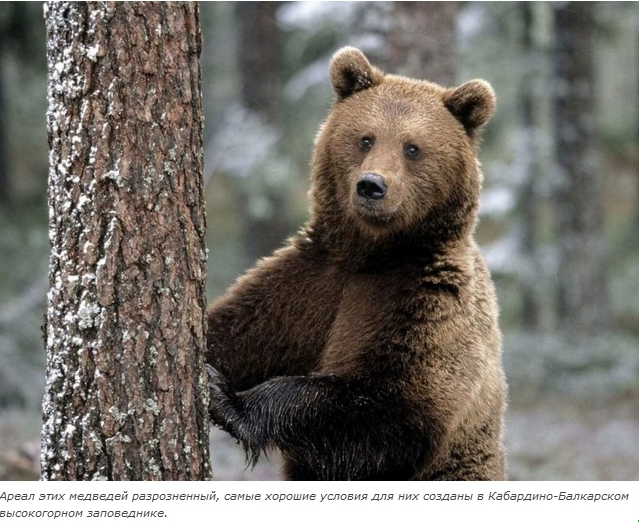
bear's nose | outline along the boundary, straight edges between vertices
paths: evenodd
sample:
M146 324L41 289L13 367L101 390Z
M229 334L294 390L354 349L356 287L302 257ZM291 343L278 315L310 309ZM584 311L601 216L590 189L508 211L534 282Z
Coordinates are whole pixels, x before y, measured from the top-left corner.
M367 199L378 200L383 198L387 191L387 186L384 180L380 175L372 173L364 173L357 183L357 193L358 195Z

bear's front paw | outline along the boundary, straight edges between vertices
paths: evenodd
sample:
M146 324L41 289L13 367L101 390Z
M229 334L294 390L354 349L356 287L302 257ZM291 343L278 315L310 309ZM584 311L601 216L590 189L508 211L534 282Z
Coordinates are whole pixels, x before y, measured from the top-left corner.
M223 375L213 367L207 364L206 366L209 377L210 399L209 408L209 412L212 422L219 427L228 432L236 438L239 438L237 426L240 419L241 409L242 404L240 399L230 386Z
M249 465L256 465L260 452L264 448L266 443L261 434L255 432L255 425L250 425L250 413L246 413L246 393L236 393L223 375L213 367L207 364L206 366L209 377L210 397L209 412L212 423L230 434L244 447Z
M206 368L209 378L208 384L212 394L220 395L227 390L228 386L226 381L219 371L210 365L206 363Z

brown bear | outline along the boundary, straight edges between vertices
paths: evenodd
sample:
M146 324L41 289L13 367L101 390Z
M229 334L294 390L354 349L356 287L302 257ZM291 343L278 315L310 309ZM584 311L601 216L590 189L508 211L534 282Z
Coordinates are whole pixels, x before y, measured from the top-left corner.
M211 377L211 414L213 421L241 442L256 462L261 451L274 446L282 451L288 480L481 480L505 478L502 427L506 388L502 366L495 294L491 278L473 239L482 179L476 153L478 131L490 118L496 102L492 88L483 80L473 80L455 88L382 73L358 49L347 47L336 52L330 64L330 79L337 98L317 137L311 172L311 218L302 230L271 256L260 261L208 310L208 360Z

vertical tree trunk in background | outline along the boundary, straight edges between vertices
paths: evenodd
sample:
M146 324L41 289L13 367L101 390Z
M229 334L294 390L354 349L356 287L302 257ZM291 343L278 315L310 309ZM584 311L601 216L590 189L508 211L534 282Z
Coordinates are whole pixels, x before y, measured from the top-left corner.
M558 313L561 327L572 334L597 334L608 327L610 317L609 310L606 247L604 240L603 188L598 151L598 138L595 105L593 26L593 3L583 2L553 3L555 48L554 53L554 111L556 142L556 157L560 173L556 188L558 252Z
M240 42L239 49L240 78L242 103L245 108L258 115L259 119L273 129L273 134L278 134L281 125L282 87L282 50L280 34L276 19L276 12L281 2L238 2L236 8ZM284 239L291 233L291 226L288 220L285 191L269 177L265 169L259 169L246 180L247 185L242 189L242 208L244 215L244 242L246 265L252 265L259 258L267 255L283 243Z
M9 154L7 140L7 120L6 101L4 85L4 79L2 69L2 59L0 56L0 205L10 204L11 200L11 186L10 171ZM0 55L3 51L0 40Z
M390 47L387 68L401 74L416 78L425 79L444 85L451 85L455 84L456 62L456 28L457 2L392 2L392 16L388 18L391 25L388 41Z
M635 80L636 84L635 113L635 145L639 144L639 31L637 31L636 36L636 66L635 64L636 78ZM636 152L635 167L636 184L635 189L635 204L634 227L634 235L632 238L635 242L639 242L639 152ZM639 28L639 13L635 13L637 28Z
M36 132L30 129L31 119L28 108L39 108L41 101L34 101L29 86L37 86L44 71L44 59L42 49L44 42L41 26L41 6L34 2L3 2L0 7L0 204L20 208L21 202L27 196L24 189L37 188L38 197L42 182L40 129ZM37 151L28 159L30 147L37 147ZM21 119L16 127L15 118ZM23 137L28 137L25 146ZM21 89L26 90L24 94L19 93Z
M539 328L539 300L538 296L540 276L537 271L537 259L536 248L538 241L538 209L540 205L536 188L539 175L539 147L538 143L539 127L536 119L537 111L535 86L540 74L540 51L535 41L534 31L535 5L531 2L522 2L517 4L522 16L523 28L522 42L524 70L520 96L521 102L521 118L523 133L520 155L524 155L526 160L523 184L519 187L518 208L521 212L521 252L528 265L523 271L521 278L522 296L522 322L524 329L533 331Z
M199 58L201 44L197 3L157 3L49 2L45 8L48 65L49 203L51 253L48 304L46 393L43 404L41 475L46 480L114 479L121 480L204 479L210 477L208 455L207 379L203 359L205 343L205 224L202 179L202 115Z
M278 125L281 119L282 81L282 48L281 37L276 18L276 12L280 6L280 2L238 2L236 6L236 13L239 26L239 62L241 81L241 94L244 105L249 109L258 113L269 124Z

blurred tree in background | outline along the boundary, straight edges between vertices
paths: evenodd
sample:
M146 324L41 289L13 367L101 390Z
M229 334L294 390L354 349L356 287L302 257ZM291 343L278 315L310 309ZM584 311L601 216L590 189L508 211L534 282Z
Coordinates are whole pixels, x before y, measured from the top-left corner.
M541 299L538 295L537 281L540 275L538 268L539 214L540 197L537 185L541 176L541 164L539 158L542 122L539 116L540 111L539 88L543 81L541 63L543 59L543 50L538 41L535 24L537 20L535 4L530 2L519 2L519 8L522 26L521 30L522 80L518 94L520 105L518 114L522 146L519 155L525 156L521 165L521 181L516 197L516 207L519 211L518 232L522 260L526 262L524 269L520 276L521 312L521 322L523 330L534 331L539 328L541 315Z
M592 335L607 331L610 323L608 289L609 275L606 257L608 249L604 234L603 195L603 178L599 149L594 51L594 3L553 3L554 24L553 75L553 114L555 126L555 153L558 169L555 191L558 250L558 268L563 270L563 277L558 282L558 300L557 315L561 329L573 335Z
M5 2L0 9L0 207L6 207L15 204L14 197L18 200L18 204L33 199L38 192L35 187L40 185L40 195L42 195L42 184L46 179L46 155L34 156L30 155L39 140L44 141L46 136L41 126L37 129L33 126L25 126L24 123L36 123L39 115L41 120L45 101L41 97L44 86L45 57L43 53L44 45L44 36L42 20L42 4L34 2Z
M216 297L251 263L274 248L305 219L308 164L315 134L332 100L327 74L328 59L340 45L357 45L386 70L453 84L482 76L497 92L498 110L485 131L481 153L485 182L478 238L496 282L502 310L505 360L512 394L506 433L513 478L633 478L639 470L637 402L639 371L639 3L461 2L214 2L202 4L205 169L208 215L215 227L209 229L207 243L213 250L208 276L208 298ZM18 415L37 410L39 392L23 386L42 386L43 362L38 328L44 307L47 246L45 194L46 150L44 127L44 28L40 4L4 2L0 6L0 124L7 154L0 153L7 193L0 195L0 438L15 450L38 430ZM259 472L244 472L241 451L236 466L217 472L222 478L272 476ZM0 476L20 476L7 468L0 461Z
M279 163L270 167L271 160L281 155L279 144L272 139L282 139L283 76L283 55L282 34L276 18L281 2L240 2L235 5L235 12L238 23L239 57L239 80L241 108L247 112L245 119L255 121L256 127L244 140L246 150L252 149L254 141L268 144L245 173L235 175L240 184L240 205L244 211L243 242L246 267L252 266L257 259L269 255L296 227L287 215L280 213L289 207L286 182L278 172L287 168Z
M456 36L456 22L458 7L457 2L434 2L425 7L421 2L393 2L389 18L387 68L393 72L415 78L427 79L440 84L450 86L455 83L456 75L457 41Z

